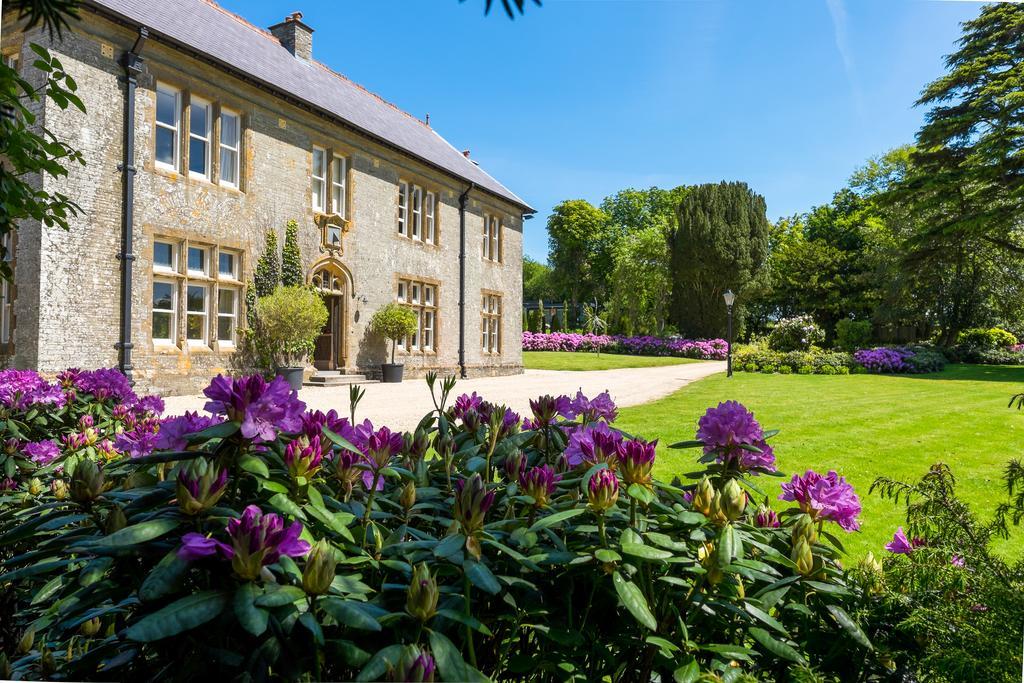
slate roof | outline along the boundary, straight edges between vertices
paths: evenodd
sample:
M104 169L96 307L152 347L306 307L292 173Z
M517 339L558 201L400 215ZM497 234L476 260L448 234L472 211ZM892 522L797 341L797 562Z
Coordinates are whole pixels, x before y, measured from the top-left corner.
M87 0L86 6L91 5L132 25L148 27L152 39L188 48L230 70L236 71L337 118L373 137L513 203L530 212L534 211L527 203L484 171L424 123L318 62L296 58L270 34L208 0Z

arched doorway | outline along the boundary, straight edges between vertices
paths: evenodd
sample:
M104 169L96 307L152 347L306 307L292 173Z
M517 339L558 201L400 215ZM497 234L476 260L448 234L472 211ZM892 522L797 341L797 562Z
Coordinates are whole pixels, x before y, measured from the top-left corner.
M331 260L318 264L314 267L310 280L312 285L323 297L328 313L328 319L316 342L313 358L315 367L319 370L334 370L344 368L347 360L346 337L347 326L346 317L346 294L350 293L351 277L340 263Z

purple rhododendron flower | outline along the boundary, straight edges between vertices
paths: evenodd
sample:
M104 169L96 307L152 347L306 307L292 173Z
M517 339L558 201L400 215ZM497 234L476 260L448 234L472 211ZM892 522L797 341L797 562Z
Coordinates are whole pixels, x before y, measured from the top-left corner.
M24 446L23 451L34 462L41 466L45 466L60 456L60 449L56 442L52 440L44 440L42 441L28 443Z
M235 571L242 579L253 580L259 578L261 567L275 563L283 554L292 557L302 557L310 550L310 544L300 539L303 528L299 521L287 526L279 515L271 513L264 514L257 506L251 505L245 508L241 517L229 520L225 529L231 541L230 545L194 532L183 536L179 556L189 561L219 554L230 560Z
M563 394L557 397L546 395L529 401L533 417L533 422L524 421L523 429L530 429L538 428L553 421L556 417L560 416L566 419L574 419L575 415L573 412L571 399Z
M595 422L587 425L573 432L570 436L564 455L569 465L573 468L584 463L593 464L600 462L607 462L611 468L618 463L618 449L623 439L621 433L613 430L604 422Z
M404 446L404 441L401 433L391 431L387 426L383 426L368 436L366 443L366 450L368 461L373 465L374 469L378 471L386 467L396 455L400 454Z
M117 369L107 368L102 368L97 370L85 371L79 371L73 385L81 392L90 394L97 400L103 401L108 399L134 406L138 399L131 387L126 376Z
M757 527L762 528L779 528L781 524L777 513L772 509L761 505L757 510L754 520Z
M801 509L815 518L821 518L836 522L840 527L849 532L859 529L859 523L856 517L861 513L861 505L853 487L833 470L824 476L809 469L804 475L793 475L790 482L782 484L783 493L779 495L780 500L797 502Z
M910 371L913 367L906 361L916 355L910 349L882 347L877 347L870 349L862 349L854 352L854 360L870 371L881 373L897 373Z
M200 415L193 411L187 411L183 415L166 418L160 421L154 448L158 450L186 450L189 444L186 437L201 431L211 426L222 422L223 418L219 416L210 416Z
M471 394L463 394L455 399L453 410L453 414L457 419L462 419L468 410L473 410L479 413L483 400L475 391Z
M308 411L302 415L302 433L308 440L315 436L322 436L325 428L355 445L355 431L347 418L340 417L336 410L332 409L325 413L319 410Z
M914 550L913 546L905 534L901 525L895 533L892 541L885 545L885 549L894 554L909 554Z
M62 407L66 402L66 397L62 388L58 385L52 385L44 379L34 370L19 370L10 369L0 371L0 404L14 409L23 410L33 406L46 406L56 408Z
M580 417L586 422L594 422L601 420L608 422L613 422L617 415L617 408L608 391L602 392L592 399L589 399L579 390L571 403L570 410L574 417Z
M548 465L542 465L523 470L519 476L519 483L525 493L534 498L535 504L539 507L545 506L557 489L556 484L562 478Z
M717 407L709 408L698 423L697 439L703 442L704 454L717 453L718 462L735 461L742 470L756 470L775 471L775 458L773 448L766 443L761 425L757 421L751 411L737 401L720 402ZM758 448L760 452L749 450L743 446Z
M209 399L204 408L209 412L226 416L230 420L240 422L242 436L257 443L274 440L278 431L292 434L302 429L302 416L306 405L297 398L297 394L283 377L275 377L269 384L259 374L235 379L218 375L203 392Z
M157 395L147 395L139 398L133 407L139 412L145 415L158 416L163 414L165 407L163 398Z
M158 437L155 425L145 420L132 429L117 435L114 444L116 449L127 454L133 458L143 457L151 454L157 447Z
M524 351L607 351L639 355L672 356L711 360L726 360L728 344L724 339L699 340L690 340L678 338L662 338L651 336L641 336L629 337L618 335L604 335L554 332L550 333L534 333L523 331L522 346Z

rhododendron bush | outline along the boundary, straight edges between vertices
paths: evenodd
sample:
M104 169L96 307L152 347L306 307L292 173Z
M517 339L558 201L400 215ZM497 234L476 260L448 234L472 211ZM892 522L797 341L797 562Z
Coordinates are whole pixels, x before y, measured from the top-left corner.
M658 443L615 429L616 406L608 395L540 396L523 416L473 393L455 397L455 380L427 377L436 407L409 433L355 419L357 405L345 406L348 417L308 410L281 379L217 377L206 390L205 412L161 419L156 403L76 377L49 386L30 381L1 395L16 470L0 497L0 678L86 680L226 679L692 681L707 673L733 680L745 673L762 680L780 680L811 671L848 677L853 666L867 679L887 672L855 615L860 586L849 583L839 562L841 534L857 529L860 500L837 473L794 475L776 501L759 492L759 478L779 476L771 436L744 406L730 401L709 409L697 425L696 438L669 447L692 448L698 470L668 484L654 477Z
M551 332L553 333L535 333L523 331L523 351L597 351L635 355L670 356L709 360L726 360L728 345L726 341L721 339L703 340L691 340L675 338L663 338L651 336L632 336Z

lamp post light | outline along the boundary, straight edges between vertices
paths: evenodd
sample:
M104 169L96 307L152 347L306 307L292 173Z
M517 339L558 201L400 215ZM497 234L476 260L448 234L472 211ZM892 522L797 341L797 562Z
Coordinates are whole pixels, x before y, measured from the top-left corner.
M735 295L729 288L723 296L727 309L727 377L731 377L733 373L732 368L732 349L733 327L733 307L735 300Z

